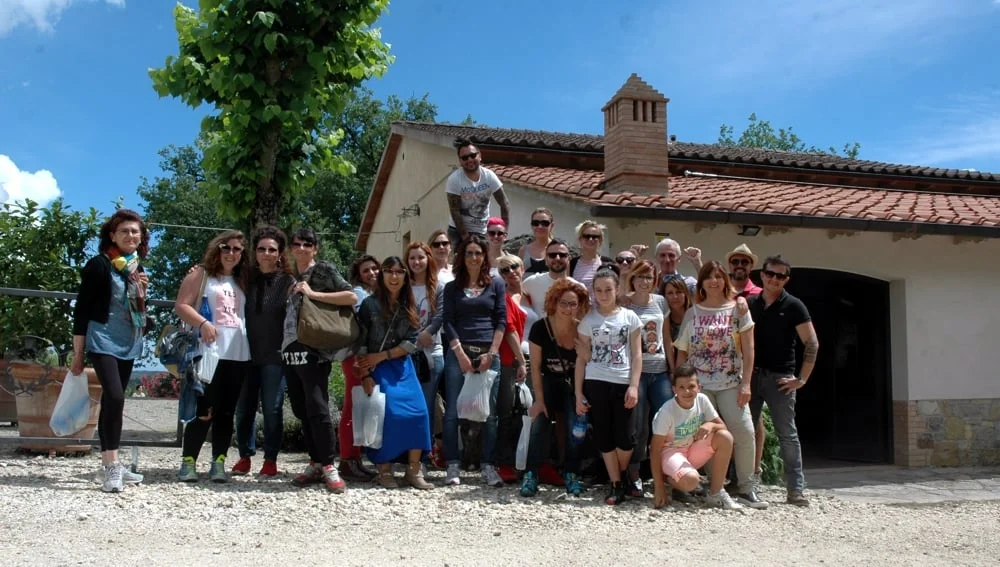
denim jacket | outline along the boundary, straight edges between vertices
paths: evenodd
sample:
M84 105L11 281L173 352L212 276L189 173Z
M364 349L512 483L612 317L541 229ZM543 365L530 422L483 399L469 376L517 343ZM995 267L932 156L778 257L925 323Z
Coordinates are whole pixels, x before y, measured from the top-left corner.
M407 353L412 354L417 351L416 340L419 331L412 326L405 311L399 311L388 320L383 318L382 307L377 297L369 296L362 302L357 318L360 329L360 334L354 348L356 354L361 355L383 351L398 346L402 347Z

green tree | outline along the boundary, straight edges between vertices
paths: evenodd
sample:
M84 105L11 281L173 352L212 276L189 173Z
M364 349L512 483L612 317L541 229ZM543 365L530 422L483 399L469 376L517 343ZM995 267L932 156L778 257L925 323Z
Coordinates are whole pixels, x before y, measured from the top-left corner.
M97 239L102 221L97 210L91 207L88 212L72 211L60 197L45 208L30 200L20 203L4 204L0 210L0 257L5 259L4 269L0 271L0 287L52 291L77 292L80 284L80 271L88 259L96 253ZM0 296L0 347L3 351L21 346L18 337L25 335L41 336L51 341L60 352L68 352L72 346L72 309L70 300Z
M221 213L232 219L249 218L251 225L278 223L281 210L313 183L319 169L350 175L355 170L350 162L334 150L345 134L338 130L318 131L325 116L340 114L352 90L366 80L383 74L392 60L387 47L381 40L379 30L371 27L388 4L388 0L297 0L200 0L198 13L178 3L174 13L179 43L179 55L168 57L164 67L148 71L159 96L175 96L194 107L208 102L218 111L202 121L202 132L206 139L203 164L206 178L201 184L217 202Z
M776 131L768 120L759 120L756 114L752 113L748 118L748 125L738 138L734 138L734 127L726 124L720 125L720 133L717 143L724 146L751 147L772 150L796 152L822 153L834 155L842 155L834 147L828 147L825 151L814 146L807 146L794 131L792 127L780 128ZM856 159L860 151L860 145L857 141L844 145L841 151L843 156L852 159Z

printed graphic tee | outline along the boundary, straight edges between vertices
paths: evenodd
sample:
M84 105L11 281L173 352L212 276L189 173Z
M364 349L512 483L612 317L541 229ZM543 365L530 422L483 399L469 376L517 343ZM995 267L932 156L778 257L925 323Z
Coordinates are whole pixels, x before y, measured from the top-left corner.
M490 202L494 193L503 187L502 183L492 170L480 166L478 179L474 181L469 179L462 168L456 169L448 178L446 184L446 193L461 196L460 212L467 231L471 233L485 234L487 221L490 216ZM454 221L450 220L450 226L454 227Z
M250 360L250 352L245 323L245 294L239 287L231 275L221 277L209 277L206 282L204 293L207 298L212 315L212 324L217 330L217 344L221 360L246 361Z
M695 433L703 424L719 417L709 398L704 393L698 393L691 408L687 409L680 407L675 397L665 403L657 412L653 420L652 429L653 435L667 436L668 442L665 448L671 449L689 447L693 442Z
M687 312L680 334L674 344L677 349L688 353L688 361L697 371L703 390L717 391L724 390L737 386L741 379L743 361L740 334L751 330L754 325L750 312L740 315L736 304L732 306L717 308L708 308L696 305Z
M651 294L646 305L631 304L627 307L638 315L642 324L642 330L640 334L642 345L642 371L646 373L662 373L667 371L667 365L663 341L663 329L665 313L669 313L665 299L662 295Z
M578 333L591 339L591 360L586 364L585 380L597 380L619 384L628 384L630 369L632 363L629 339L630 334L641 327L641 321L633 311L618 307L614 313L606 317L602 315L595 309L591 310L581 321L578 326Z

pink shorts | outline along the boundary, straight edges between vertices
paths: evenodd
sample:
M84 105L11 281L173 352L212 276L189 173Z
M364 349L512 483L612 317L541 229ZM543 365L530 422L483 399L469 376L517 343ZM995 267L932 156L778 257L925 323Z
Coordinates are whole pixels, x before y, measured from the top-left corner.
M711 445L711 437L697 441L686 447L680 448L667 448L662 451L661 458L662 472L677 482L689 472L697 472L697 469L703 466L711 459L715 452Z

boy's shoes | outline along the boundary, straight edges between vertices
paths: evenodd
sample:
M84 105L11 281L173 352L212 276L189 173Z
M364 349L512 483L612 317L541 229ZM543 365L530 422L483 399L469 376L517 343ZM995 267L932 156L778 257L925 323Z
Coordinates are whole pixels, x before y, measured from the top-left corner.
M705 500L705 506L721 508L725 510L736 510L743 509L743 506L733 501L731 496L724 489L714 494L710 494Z
M789 490L787 496L787 503L790 504L802 507L807 507L810 505L809 500L805 498L802 491L796 490Z

